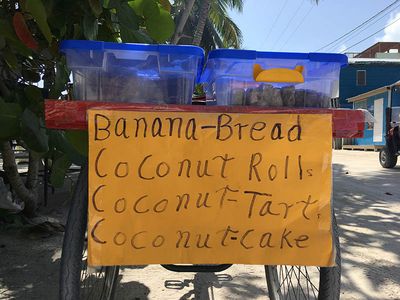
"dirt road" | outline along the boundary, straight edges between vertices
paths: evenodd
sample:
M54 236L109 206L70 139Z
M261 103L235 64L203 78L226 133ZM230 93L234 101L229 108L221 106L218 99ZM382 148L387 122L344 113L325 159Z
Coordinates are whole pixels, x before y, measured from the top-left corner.
M337 218L341 231L342 255L342 299L400 299L400 188L400 165L393 169L382 169L378 162L378 153L371 152L337 151L334 154L334 196Z
M400 170L400 166L390 170L384 170L379 165L376 152L334 151L334 204L341 233L342 253L342 299L400 299ZM117 299L268 299L264 271L262 266L250 266L236 265L225 271L215 274L174 273L165 270L159 266L147 266L132 268L124 268L121 273ZM0 299L57 299L59 258L62 238L61 234L51 236L28 239L24 233L15 230L0 233ZM62 211L59 207L59 202L64 197L55 197L52 202L53 208L46 209L60 218Z

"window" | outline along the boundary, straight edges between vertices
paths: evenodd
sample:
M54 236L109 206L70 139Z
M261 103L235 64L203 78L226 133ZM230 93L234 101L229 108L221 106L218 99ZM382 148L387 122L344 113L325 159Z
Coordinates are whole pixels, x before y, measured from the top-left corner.
M367 100L364 100L360 101L354 102L354 109L363 109L367 110L368 106L367 104Z
M365 86L366 84L366 70L357 70L356 81L357 86Z
M373 105L372 108L372 112L371 110L371 106L372 105L368 106L368 101L367 99L355 102L354 103L354 109L363 109L368 110L372 115L373 113ZM370 130L373 129L374 122L367 122L365 128L366 129Z

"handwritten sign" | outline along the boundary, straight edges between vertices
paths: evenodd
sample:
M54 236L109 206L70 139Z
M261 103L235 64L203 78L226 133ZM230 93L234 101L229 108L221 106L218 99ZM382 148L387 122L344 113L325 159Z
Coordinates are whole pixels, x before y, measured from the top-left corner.
M90 110L89 116L89 219L88 224L89 264L96 265L168 264L172 263L211 264L230 263L279 265L283 264L328 266L334 264L331 225L331 146L332 126L331 115L260 114L112 111L108 110Z

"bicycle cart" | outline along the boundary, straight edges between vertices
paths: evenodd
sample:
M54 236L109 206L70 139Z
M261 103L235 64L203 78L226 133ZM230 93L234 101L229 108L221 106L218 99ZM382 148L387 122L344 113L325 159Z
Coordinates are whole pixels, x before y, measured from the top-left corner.
M230 267L231 263L264 264L270 299L340 299L340 248L337 224L331 205L330 153L332 137L362 137L364 121L364 112L328 108L325 101L333 85L326 88L324 73L336 78L343 61L329 55L321 56L296 54L291 62L284 54L261 54L257 63L251 65L253 80L240 80L235 74L239 69L241 74L247 67L231 53L210 54L204 78L208 101L218 105L190 106L188 99L203 58L195 49L152 48L153 55L148 55L150 48L118 45L90 42L89 46L67 42L76 63L69 63L78 86L75 94L78 99L91 101L46 101L46 124L48 128L86 130L89 126L89 165L82 167L75 189L66 226L61 263L60 299L114 299L120 265L148 264L157 263L172 271L185 272L220 272ZM279 105L272 107L256 101L276 101L276 92L284 89ZM98 102L93 100L112 101L114 83L121 102ZM143 186L135 185L135 191L126 179L134 175ZM128 91L121 81L135 73ZM260 142L268 142L268 153L259 149ZM278 159L275 163L263 161L262 155ZM188 186L197 192L195 202L187 190ZM253 52L240 59L253 60L257 53ZM256 189L268 184L271 188L269 193ZM133 99L142 99L144 103L126 103ZM291 107L290 102L303 101L296 107ZM151 96L157 87L162 95ZM266 162L266 169L261 173L261 164ZM285 200L275 200L276 193L281 196ZM177 201L168 201L172 193ZM155 195L159 197L153 203L150 198ZM136 97L129 97L133 93L143 93ZM242 174L248 181L243 186ZM282 188L288 183L295 188ZM236 60L232 65L226 58ZM153 163L155 157L164 159ZM148 91L137 91L141 86Z

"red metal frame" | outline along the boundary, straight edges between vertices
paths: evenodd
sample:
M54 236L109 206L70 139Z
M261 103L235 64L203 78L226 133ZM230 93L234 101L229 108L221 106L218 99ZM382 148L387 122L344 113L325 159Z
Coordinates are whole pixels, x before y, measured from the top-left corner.
M53 129L66 129L83 130L87 129L87 109L106 109L134 111L157 111L180 112L206 112L229 113L246 113L259 114L264 113L275 114L279 113L302 114L310 114L325 113L332 114L333 122L333 137L338 138L350 138L363 137L364 126L365 120L363 111L358 110L336 109L302 108L271 108L248 106L215 106L193 105L170 105L164 104L160 105L132 103L118 103L87 101L79 101L45 100L45 111L46 127Z

